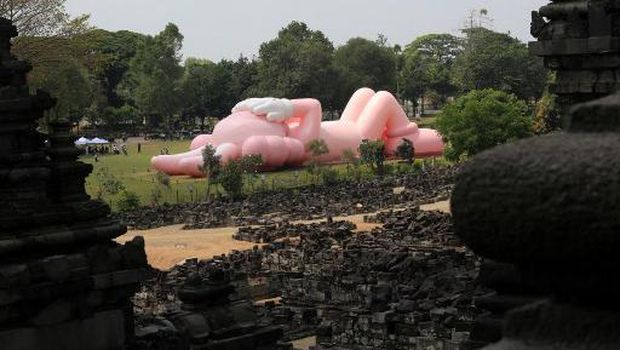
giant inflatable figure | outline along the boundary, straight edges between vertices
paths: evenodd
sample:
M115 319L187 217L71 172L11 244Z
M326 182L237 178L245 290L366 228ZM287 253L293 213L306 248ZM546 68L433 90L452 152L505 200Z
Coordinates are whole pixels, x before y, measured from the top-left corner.
M223 162L240 158L247 155L261 155L265 169L273 169L288 165L302 165L309 157L308 145L312 140L323 139L327 145L330 152L316 159L321 162L333 162L341 160L342 155L345 150L357 151L362 140L384 140L387 154L393 153L403 138L413 141L417 157L437 156L443 154L443 144L440 136L436 131L429 129L421 129L409 120L393 95L383 91L375 93L372 89L364 88L357 91L352 97L339 120L322 122L322 111L320 102L314 99L298 99L252 98L241 102L233 108L232 114L219 122L211 135L201 135L195 138L190 146L191 151L182 154L158 156L152 159L152 165L156 170L172 175L187 175L197 177L201 177L202 151L207 144L213 146Z

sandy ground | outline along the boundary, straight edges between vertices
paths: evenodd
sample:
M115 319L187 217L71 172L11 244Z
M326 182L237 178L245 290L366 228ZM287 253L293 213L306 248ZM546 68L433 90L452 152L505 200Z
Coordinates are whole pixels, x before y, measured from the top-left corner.
M293 341L292 343L295 349L308 350L309 350L311 346L316 346L316 336L312 336L314 337L310 337Z
M130 240L137 236L144 236L148 261L153 267L164 270L168 269L191 258L208 259L219 255L226 254L233 250L243 250L250 249L256 245L255 243L236 241L232 237L238 228L232 227L211 229L189 230L182 230L182 225L175 225L155 229L140 231L130 231L116 240L122 243ZM345 220L350 221L357 225L359 231L368 231L380 225L374 224L369 224L362 222L365 214L346 217L337 217L333 220ZM449 201L422 206L422 210L439 210L449 213ZM299 223L310 223L301 221Z

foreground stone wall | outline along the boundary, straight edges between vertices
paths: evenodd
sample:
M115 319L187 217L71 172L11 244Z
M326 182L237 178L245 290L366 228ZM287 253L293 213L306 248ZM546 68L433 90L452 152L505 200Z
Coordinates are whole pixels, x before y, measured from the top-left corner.
M134 331L131 298L138 286L147 265L143 240L139 237L124 245L116 244L113 239L125 233L127 228L109 217L109 208L101 202L91 201L84 191L84 180L93 168L77 161L78 152L74 147L68 123L51 123L49 142L46 147L43 135L36 132L36 121L56 102L43 92L30 96L25 77L31 68L28 64L17 60L10 54L10 39L18 34L15 28L9 20L0 19L0 348L4 350L43 349L81 350L85 349L108 350L124 349L132 343Z

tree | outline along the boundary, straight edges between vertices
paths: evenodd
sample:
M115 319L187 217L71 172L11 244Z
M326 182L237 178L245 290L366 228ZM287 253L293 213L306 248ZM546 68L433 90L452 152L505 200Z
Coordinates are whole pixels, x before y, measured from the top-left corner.
M0 16L11 20L17 27L21 35L30 37L39 36L54 36L63 32L64 25L71 20L65 8L65 4L66 0L0 0Z
M98 55L92 65L91 71L95 76L102 88L106 101L106 106L120 108L125 105L129 104L129 101L121 96L118 91L119 85L122 82L130 67L130 62L137 52L139 47L144 44L146 37L145 35L128 31L111 32L100 29L96 29L91 32L89 43L89 49Z
M232 75L230 83L230 93L235 103L252 96L250 96L251 91L250 90L252 86L256 84L258 72L258 62L254 60L250 60L244 56L240 56L239 59L232 64Z
M335 51L334 60L334 67L342 79L338 91L340 97L335 105L336 109L342 110L346 104L349 97L358 89L362 87L367 87L377 90L385 90L394 91L396 87L396 56L393 48L386 46L384 43L376 42L361 38L353 38Z
M210 197L211 189L212 184L217 182L219 174L221 171L221 157L216 154L216 149L211 145L206 145L202 152L202 157L203 161L201 167L200 165L200 170L207 179L207 199L211 198Z
M360 158L361 162L371 167L371 168L376 175L382 176L384 173L385 149L385 145L383 141L379 140L363 140L359 147Z
M33 68L29 75L29 83L32 89L42 88L59 98L59 102L49 115L53 118L62 117L75 122L81 118L86 110L91 107L90 101L96 100L97 86L91 79L88 64L92 57L87 48L87 43L90 37L91 28L88 22L89 17L85 15L72 18L66 11L64 6L65 0L0 0L0 16L11 20L17 26L20 36L14 39L12 52L20 59L27 61L32 64Z
M306 24L294 21L280 31L277 38L261 45L259 53L259 60L257 68L257 84L251 89L251 93L257 95L267 95L275 97L306 97L311 96L320 100L324 106L331 106L333 69L332 64L334 49L333 45L322 32L310 30Z
M463 53L455 59L453 73L454 83L464 92L489 88L515 94L519 98L526 100L533 98L539 99L546 85L547 79L547 72L540 58L530 56L526 45L517 39L505 34L492 31L481 26L464 30L466 37Z
M315 184L317 182L319 177L324 177L324 172L325 168L321 164L318 159L321 156L329 153L329 149L326 143L323 139L315 139L308 143L307 147L312 155L312 159L306 164L307 168L309 174L314 176L315 180Z
M468 156L472 156L480 152L513 140L527 137L532 135L532 118L528 113L527 105L515 96L504 92L490 89L474 90L445 107L443 111L437 120L436 124L448 147L445 154L448 159L455 160Z
M133 102L142 115L150 119L152 125L158 123L156 117L163 118L165 126L168 130L171 129L174 116L179 111L180 105L179 97L180 93L179 82L184 70L180 65L183 36L175 24L169 23L164 30L154 37L148 36L140 46L130 63L130 69L123 83L124 97L133 98Z
M403 54L403 67L401 75L401 84L403 91L403 97L416 103L419 98L424 99L425 95L433 93L438 94L442 100L454 93L456 89L452 82L452 68L457 56L462 52L462 40L450 34L430 34L418 38L408 45Z
M185 71L181 84L181 88L183 92L183 109L185 114L201 120L201 127L204 131L205 122L205 118L209 116L213 116L221 119L227 116L237 100L233 96L231 84L233 72L233 67L234 63L224 60L217 64L207 60L201 60L193 58L188 58L185 63Z

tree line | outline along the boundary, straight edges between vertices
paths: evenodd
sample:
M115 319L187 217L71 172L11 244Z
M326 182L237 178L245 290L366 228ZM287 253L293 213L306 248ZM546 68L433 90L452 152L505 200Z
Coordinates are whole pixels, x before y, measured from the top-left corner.
M523 101L532 102L540 99L548 82L548 75L539 59L529 56L526 45L508 34L496 32L483 26L484 21L473 21L459 36L443 33L426 35L416 38L404 47L389 44L387 38L381 35L375 40L352 38L342 46L335 46L324 33L295 20L279 32L276 38L261 44L258 56L213 62L207 59L182 57L183 36L176 24L170 23L157 35L149 35L127 31L113 32L91 27L88 16L72 18L66 13L63 0L0 0L0 15L13 19L22 35L14 41L14 51L18 57L32 62L34 68L30 75L31 87L47 89L60 100L52 114L76 122L83 120L108 130L139 130L145 125L148 129L173 130L205 127L207 117L224 118L236 102L251 96L296 97L313 97L320 100L328 114L336 115L343 110L349 98L356 89L366 86L378 90L387 90L397 95L404 105L431 104L442 106L446 101L474 90L493 89L512 94Z

